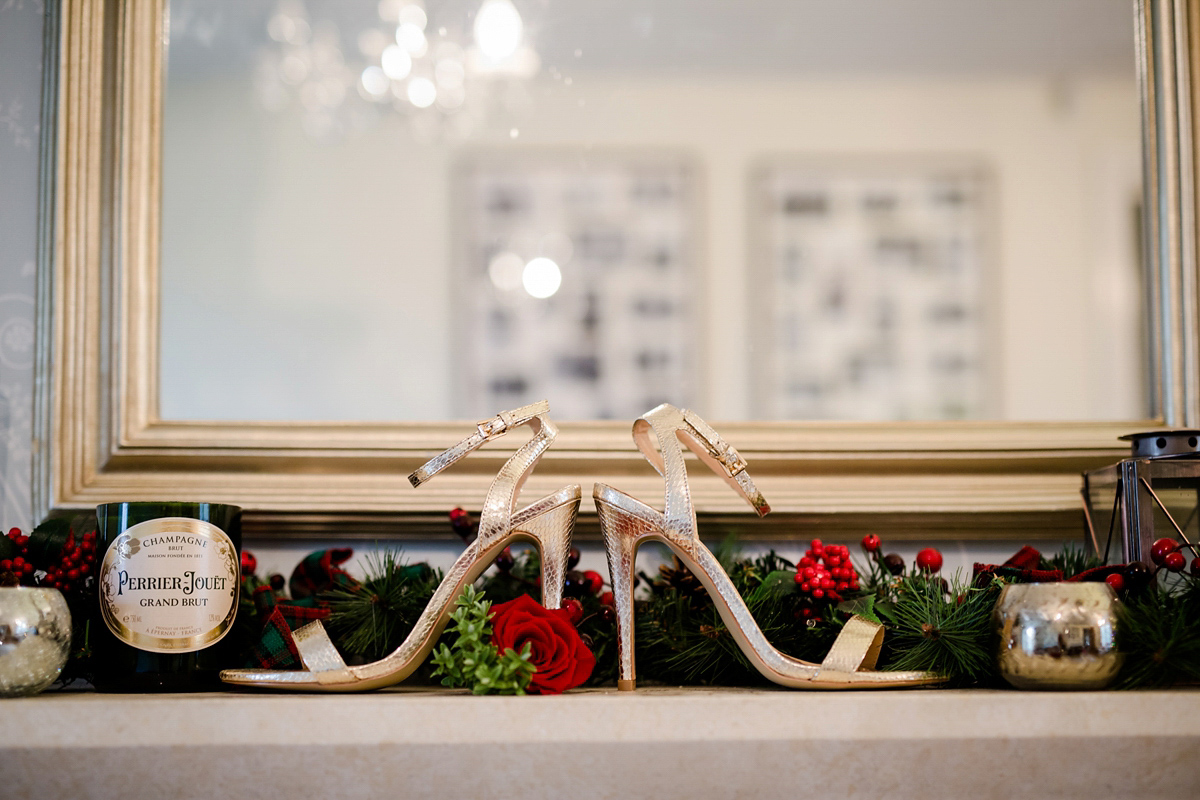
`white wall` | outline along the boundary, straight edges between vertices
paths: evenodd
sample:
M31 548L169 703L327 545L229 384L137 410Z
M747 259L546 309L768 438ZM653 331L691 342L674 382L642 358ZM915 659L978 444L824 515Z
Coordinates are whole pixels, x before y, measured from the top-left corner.
M568 87L547 79L531 86L529 107L508 112L467 139L470 147L664 148L694 156L704 178L705 296L719 300L723 323L709 332L706 415L718 419L745 418L748 409L746 295L747 175L754 165L769 155L966 155L989 163L996 180L995 367L1001 377L998 406L1007 419L1108 419L1144 417L1132 206L1140 190L1140 139L1136 87L1131 80L946 79L712 80L601 80L582 74ZM457 146L414 143L399 116L333 144L308 140L295 116L259 111L246 83L169 84L165 142L162 414L167 418L412 419L454 417L448 332L455 306L448 287L451 230L448 178Z
M32 522L31 471L34 370L34 304L38 232L39 145L41 119L42 43L43 15L40 4L0 3L0 533L14 526L27 530Z

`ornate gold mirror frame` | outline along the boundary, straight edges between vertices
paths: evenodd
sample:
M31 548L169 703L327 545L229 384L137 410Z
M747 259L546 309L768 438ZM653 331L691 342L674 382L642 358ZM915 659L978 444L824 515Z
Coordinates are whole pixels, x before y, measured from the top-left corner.
M224 423L162 420L158 416L158 277L165 0L60 0L48 13L38 333L38 371L35 407L34 504L36 517L115 500L168 499L231 502L249 508L248 531L327 536L423 535L444 529L444 512L455 505L477 503L514 442L499 441L418 492L409 487L405 476L427 458L461 438L474 423ZM1200 420L1191 74L1197 50L1188 26L1200 18L1200 0L1137 0L1135 7L1143 111L1147 258L1151 269L1154 420L1101 423L859 423L789 422L720 424L720 428L745 456L777 514L746 532L760 536L841 535L886 525L891 536L1073 536L1080 530L1079 473L1125 455L1116 436L1153 424L1196 426ZM609 481L650 499L660 492L659 480L632 447L628 422L564 423L559 441L530 481L530 492L548 492L568 482ZM715 479L697 478L694 487L698 509L734 521L747 518L738 498Z

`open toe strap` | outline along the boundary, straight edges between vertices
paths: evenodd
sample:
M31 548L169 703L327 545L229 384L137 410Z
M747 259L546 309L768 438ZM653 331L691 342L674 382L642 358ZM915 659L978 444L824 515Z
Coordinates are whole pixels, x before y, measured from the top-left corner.
M305 668L314 675L319 684L347 683L355 679L334 645L321 622L319 620L300 627L291 634L296 645L299 656Z
M820 665L819 679L823 681L838 682L852 682L855 673L861 670L874 670L883 644L884 627L861 616L853 616L844 626L829 652Z

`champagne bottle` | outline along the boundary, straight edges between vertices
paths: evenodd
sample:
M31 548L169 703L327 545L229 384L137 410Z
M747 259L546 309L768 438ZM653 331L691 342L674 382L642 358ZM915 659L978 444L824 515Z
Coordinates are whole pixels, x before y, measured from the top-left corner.
M93 651L94 683L99 692L200 691L220 687L219 670L236 666L236 643L232 634L240 587L241 509L231 505L173 502L125 502L97 506L98 550L102 555L97 577L98 611L90 623L89 638Z

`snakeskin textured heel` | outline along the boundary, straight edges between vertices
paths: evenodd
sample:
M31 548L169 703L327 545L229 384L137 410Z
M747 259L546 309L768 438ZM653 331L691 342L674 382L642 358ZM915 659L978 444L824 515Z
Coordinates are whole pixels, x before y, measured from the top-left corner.
M665 510L661 512L617 489L598 483L593 491L609 564L617 615L619 672L618 689L635 689L633 588L636 552L642 543L653 540L664 543L699 580L707 590L730 633L758 672L774 683L793 688L824 689L908 687L942 682L942 678L931 673L872 671L884 640L884 627L856 615L847 622L824 661L818 665L787 656L773 647L762 633L746 605L714 555L700 542L681 443L694 452L704 463L737 491L762 516L771 510L751 479L741 456L696 414L664 403L633 423L633 437L639 449L665 481Z
M400 683L417 669L434 647L464 586L474 582L509 544L519 540L533 543L540 550L543 602L548 609L560 607L571 537L581 498L581 486L572 484L517 511L513 510L520 488L557 435L557 429L547 417L548 404L544 400L479 423L476 432L421 467L408 478L415 488L481 446L518 426L529 425L534 435L504 464L488 490L479 519L478 535L448 571L405 641L385 659L361 666L346 666L319 620L304 626L292 633L305 670L225 670L220 674L224 682L244 686L305 691L364 691Z

